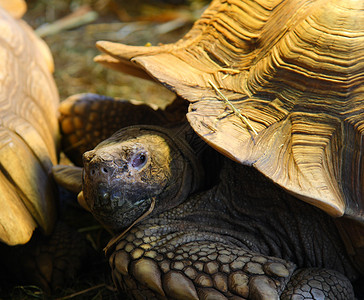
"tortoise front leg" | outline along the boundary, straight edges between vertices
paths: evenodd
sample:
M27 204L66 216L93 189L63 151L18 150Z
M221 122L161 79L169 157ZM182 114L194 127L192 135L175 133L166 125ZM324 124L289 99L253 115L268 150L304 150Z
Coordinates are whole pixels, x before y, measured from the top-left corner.
M342 274L337 271L319 268L306 268L304 269L299 269L294 273L281 296L281 300L292 299L338 299L355 299L352 285L348 279Z
M153 236L153 226L132 229L125 239L116 245L116 249L109 259L115 283L119 289L138 299L145 295L149 299L256 299L278 299L295 268L294 264L281 259L258 254L233 245L227 245L222 242L205 240L188 242L189 237L168 235L159 240Z
M338 272L324 269L296 269L296 265L282 259L259 254L232 244L228 245L221 241L209 241L203 240L204 233L194 233L195 240L190 242L190 235L168 234L159 238L153 236L158 226L134 227L117 246L109 259L112 270L114 281L119 290L127 294L134 299L275 299L354 299L350 282Z

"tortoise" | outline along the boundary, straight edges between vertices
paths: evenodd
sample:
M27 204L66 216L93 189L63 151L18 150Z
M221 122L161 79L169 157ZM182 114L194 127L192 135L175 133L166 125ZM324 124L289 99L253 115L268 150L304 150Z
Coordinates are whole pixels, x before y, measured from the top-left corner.
M357 1L282 1L214 0L185 37L173 44L150 47L139 47L99 41L97 45L104 53L95 60L115 69L143 78L156 80L190 103L186 118L201 139L226 156L220 169L212 170L220 175L206 185L199 180L206 163L200 163L205 152L185 125L163 129L152 125L131 127L122 130L84 155L83 191L78 198L105 225L120 235L113 239L107 249L116 286L137 298L216 299L273 299L278 298L313 299L350 299L354 298L351 283L363 275L363 163L361 159L363 128L363 76L364 4ZM77 117L77 130L87 127L89 134L92 121L103 119L113 122L117 110L112 108L113 114L99 116L93 112L85 123L80 122L82 114ZM84 96L80 101L73 101L65 110L89 113ZM69 127L72 117L65 117L67 125L62 124L73 140L75 136ZM173 195L173 188L179 184L178 197ZM139 114L139 107L135 107L135 115ZM103 136L99 130L95 136Z
M70 231L65 224L57 223L58 189L51 175L51 167L58 163L60 140L58 117L59 95L52 74L54 68L52 55L48 47L21 18L26 9L25 1L0 1L0 29L2 33L0 40L0 88L0 239L1 274L6 273L5 281L15 280L17 284L36 284L48 292L53 288L62 286L70 275L74 275L81 262L81 257L85 255L86 241L76 232ZM6 288L2 277L2 288ZM66 243L69 247L65 248Z

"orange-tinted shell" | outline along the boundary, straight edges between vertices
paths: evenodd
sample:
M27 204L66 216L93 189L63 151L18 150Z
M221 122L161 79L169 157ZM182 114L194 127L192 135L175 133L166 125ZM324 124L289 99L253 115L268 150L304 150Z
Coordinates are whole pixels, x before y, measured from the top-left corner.
M55 187L50 175L52 165L57 163L56 145L58 138L58 129L57 112L59 100L57 91L50 70L52 63L49 49L33 32L31 28L23 21L15 19L0 7L0 149L0 240L10 245L26 243L31 237L34 229L39 226L47 233L51 231L55 221ZM20 11L17 15L21 15Z
M96 60L120 70L146 78L152 77L191 102L187 118L197 133L211 145L226 155L244 164L252 165L281 186L302 199L322 209L333 216L346 215L362 222L364 218L364 141L364 0L255 0L215 0L185 37L176 43L155 47L135 47L100 41L97 46L107 54L100 56ZM236 116L212 87L209 81L216 85L221 91L248 120L257 132L257 136Z

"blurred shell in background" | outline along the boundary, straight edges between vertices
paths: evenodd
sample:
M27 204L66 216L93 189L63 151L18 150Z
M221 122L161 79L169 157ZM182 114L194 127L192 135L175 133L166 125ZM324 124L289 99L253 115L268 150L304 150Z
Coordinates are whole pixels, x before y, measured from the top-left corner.
M23 244L29 241L35 228L39 226L45 234L49 234L52 230L55 220L55 186L50 176L50 172L52 165L57 163L58 131L57 111L59 102L59 96L51 73L53 69L53 61L49 50L45 43L36 36L31 28L19 18L25 13L26 7L23 1L1 1L0 5L11 10L10 14L4 9L0 7L0 29L1 33L0 44L1 59L0 76L0 209L0 239L10 245Z

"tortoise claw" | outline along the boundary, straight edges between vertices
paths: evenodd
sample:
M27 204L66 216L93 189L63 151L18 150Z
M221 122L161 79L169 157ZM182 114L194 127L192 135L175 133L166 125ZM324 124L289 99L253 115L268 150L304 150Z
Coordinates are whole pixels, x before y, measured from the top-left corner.
M176 271L170 271L163 277L163 285L165 289L167 295L172 296L176 299L183 299L194 300L199 299L194 285L192 281L183 274Z
M271 279L266 276L257 276L259 277L254 277L251 279L249 284L250 294L251 299L256 300L274 300L274 299L278 300L279 296L276 289L275 283Z
M162 286L161 276L161 272L156 262L148 258L142 258L132 264L131 270L135 277L139 282L143 282L147 287L161 295L165 296Z

